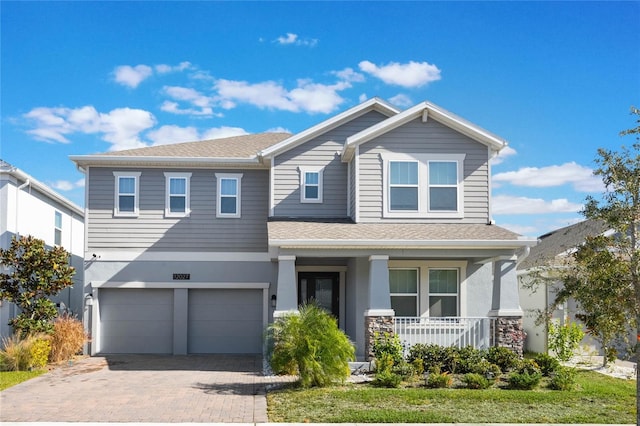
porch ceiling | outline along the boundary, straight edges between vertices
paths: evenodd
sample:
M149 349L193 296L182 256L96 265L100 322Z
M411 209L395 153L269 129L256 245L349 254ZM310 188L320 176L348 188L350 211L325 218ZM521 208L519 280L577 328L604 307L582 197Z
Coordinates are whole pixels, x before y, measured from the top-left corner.
M342 223L315 221L270 221L268 227L269 245L273 247L292 248L296 247L303 248L319 247L328 248L413 248L504 248L513 249L535 245L536 239L525 238L506 229L494 225L476 224L429 224L407 223Z

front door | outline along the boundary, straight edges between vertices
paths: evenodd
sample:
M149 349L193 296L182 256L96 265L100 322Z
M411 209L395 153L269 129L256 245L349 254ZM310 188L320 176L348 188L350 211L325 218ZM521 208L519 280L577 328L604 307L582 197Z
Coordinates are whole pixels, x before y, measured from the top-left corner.
M301 304L311 301L315 301L318 305L333 315L337 320L339 317L339 272L298 272L298 303Z

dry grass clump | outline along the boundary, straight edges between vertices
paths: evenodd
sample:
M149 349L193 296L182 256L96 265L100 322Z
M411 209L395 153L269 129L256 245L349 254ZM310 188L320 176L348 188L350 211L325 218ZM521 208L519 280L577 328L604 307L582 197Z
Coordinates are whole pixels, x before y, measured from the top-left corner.
M30 334L23 337L17 332L16 334L2 339L2 349L0 349L0 371L28 371L34 369L41 369L46 365L50 350L50 337L43 333Z
M82 322L75 318L65 315L57 318L54 322L54 330L52 336L52 345L49 360L54 363L70 360L75 355L81 352L85 343L88 339L83 327Z

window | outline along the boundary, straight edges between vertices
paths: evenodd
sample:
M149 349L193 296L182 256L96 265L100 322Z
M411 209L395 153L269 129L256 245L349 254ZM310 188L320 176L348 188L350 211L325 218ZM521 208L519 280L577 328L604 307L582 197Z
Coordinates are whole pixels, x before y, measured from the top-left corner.
M429 278L429 317L443 317L458 316L458 269L429 269L428 280Z
M62 216L61 212L55 211L54 244L58 246L62 246Z
M242 174L234 174L216 173L217 183L217 205L216 216L223 218L239 218L241 215L241 184Z
M389 279L391 302L391 306L394 311L396 316L405 316L414 317L418 316L418 290L419 286L418 279L418 269L389 269Z
M171 173L168 172L164 173L166 180L166 196L165 217L182 217L189 216L190 212L190 181L191 173Z
M383 178L384 182L383 199L384 205L383 216L391 218L463 218L463 168L464 154L382 154L383 164Z
M323 170L300 168L301 203L321 203L323 196Z
M419 190L418 183L418 162L414 161L389 161L389 210L396 211L408 210L409 211L418 211Z
M139 201L138 197L140 172L113 172L115 177L115 199L114 216L138 216L139 212Z

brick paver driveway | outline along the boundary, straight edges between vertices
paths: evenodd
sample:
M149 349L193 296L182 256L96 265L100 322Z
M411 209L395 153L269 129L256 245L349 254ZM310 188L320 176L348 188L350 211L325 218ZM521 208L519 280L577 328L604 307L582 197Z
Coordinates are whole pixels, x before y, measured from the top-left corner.
M188 355L184 356L122 355L87 358L68 366L61 367L41 376L0 392L0 421L5 422L231 422L251 423L267 421L265 387L270 382L283 379L262 376L262 358L257 356Z

